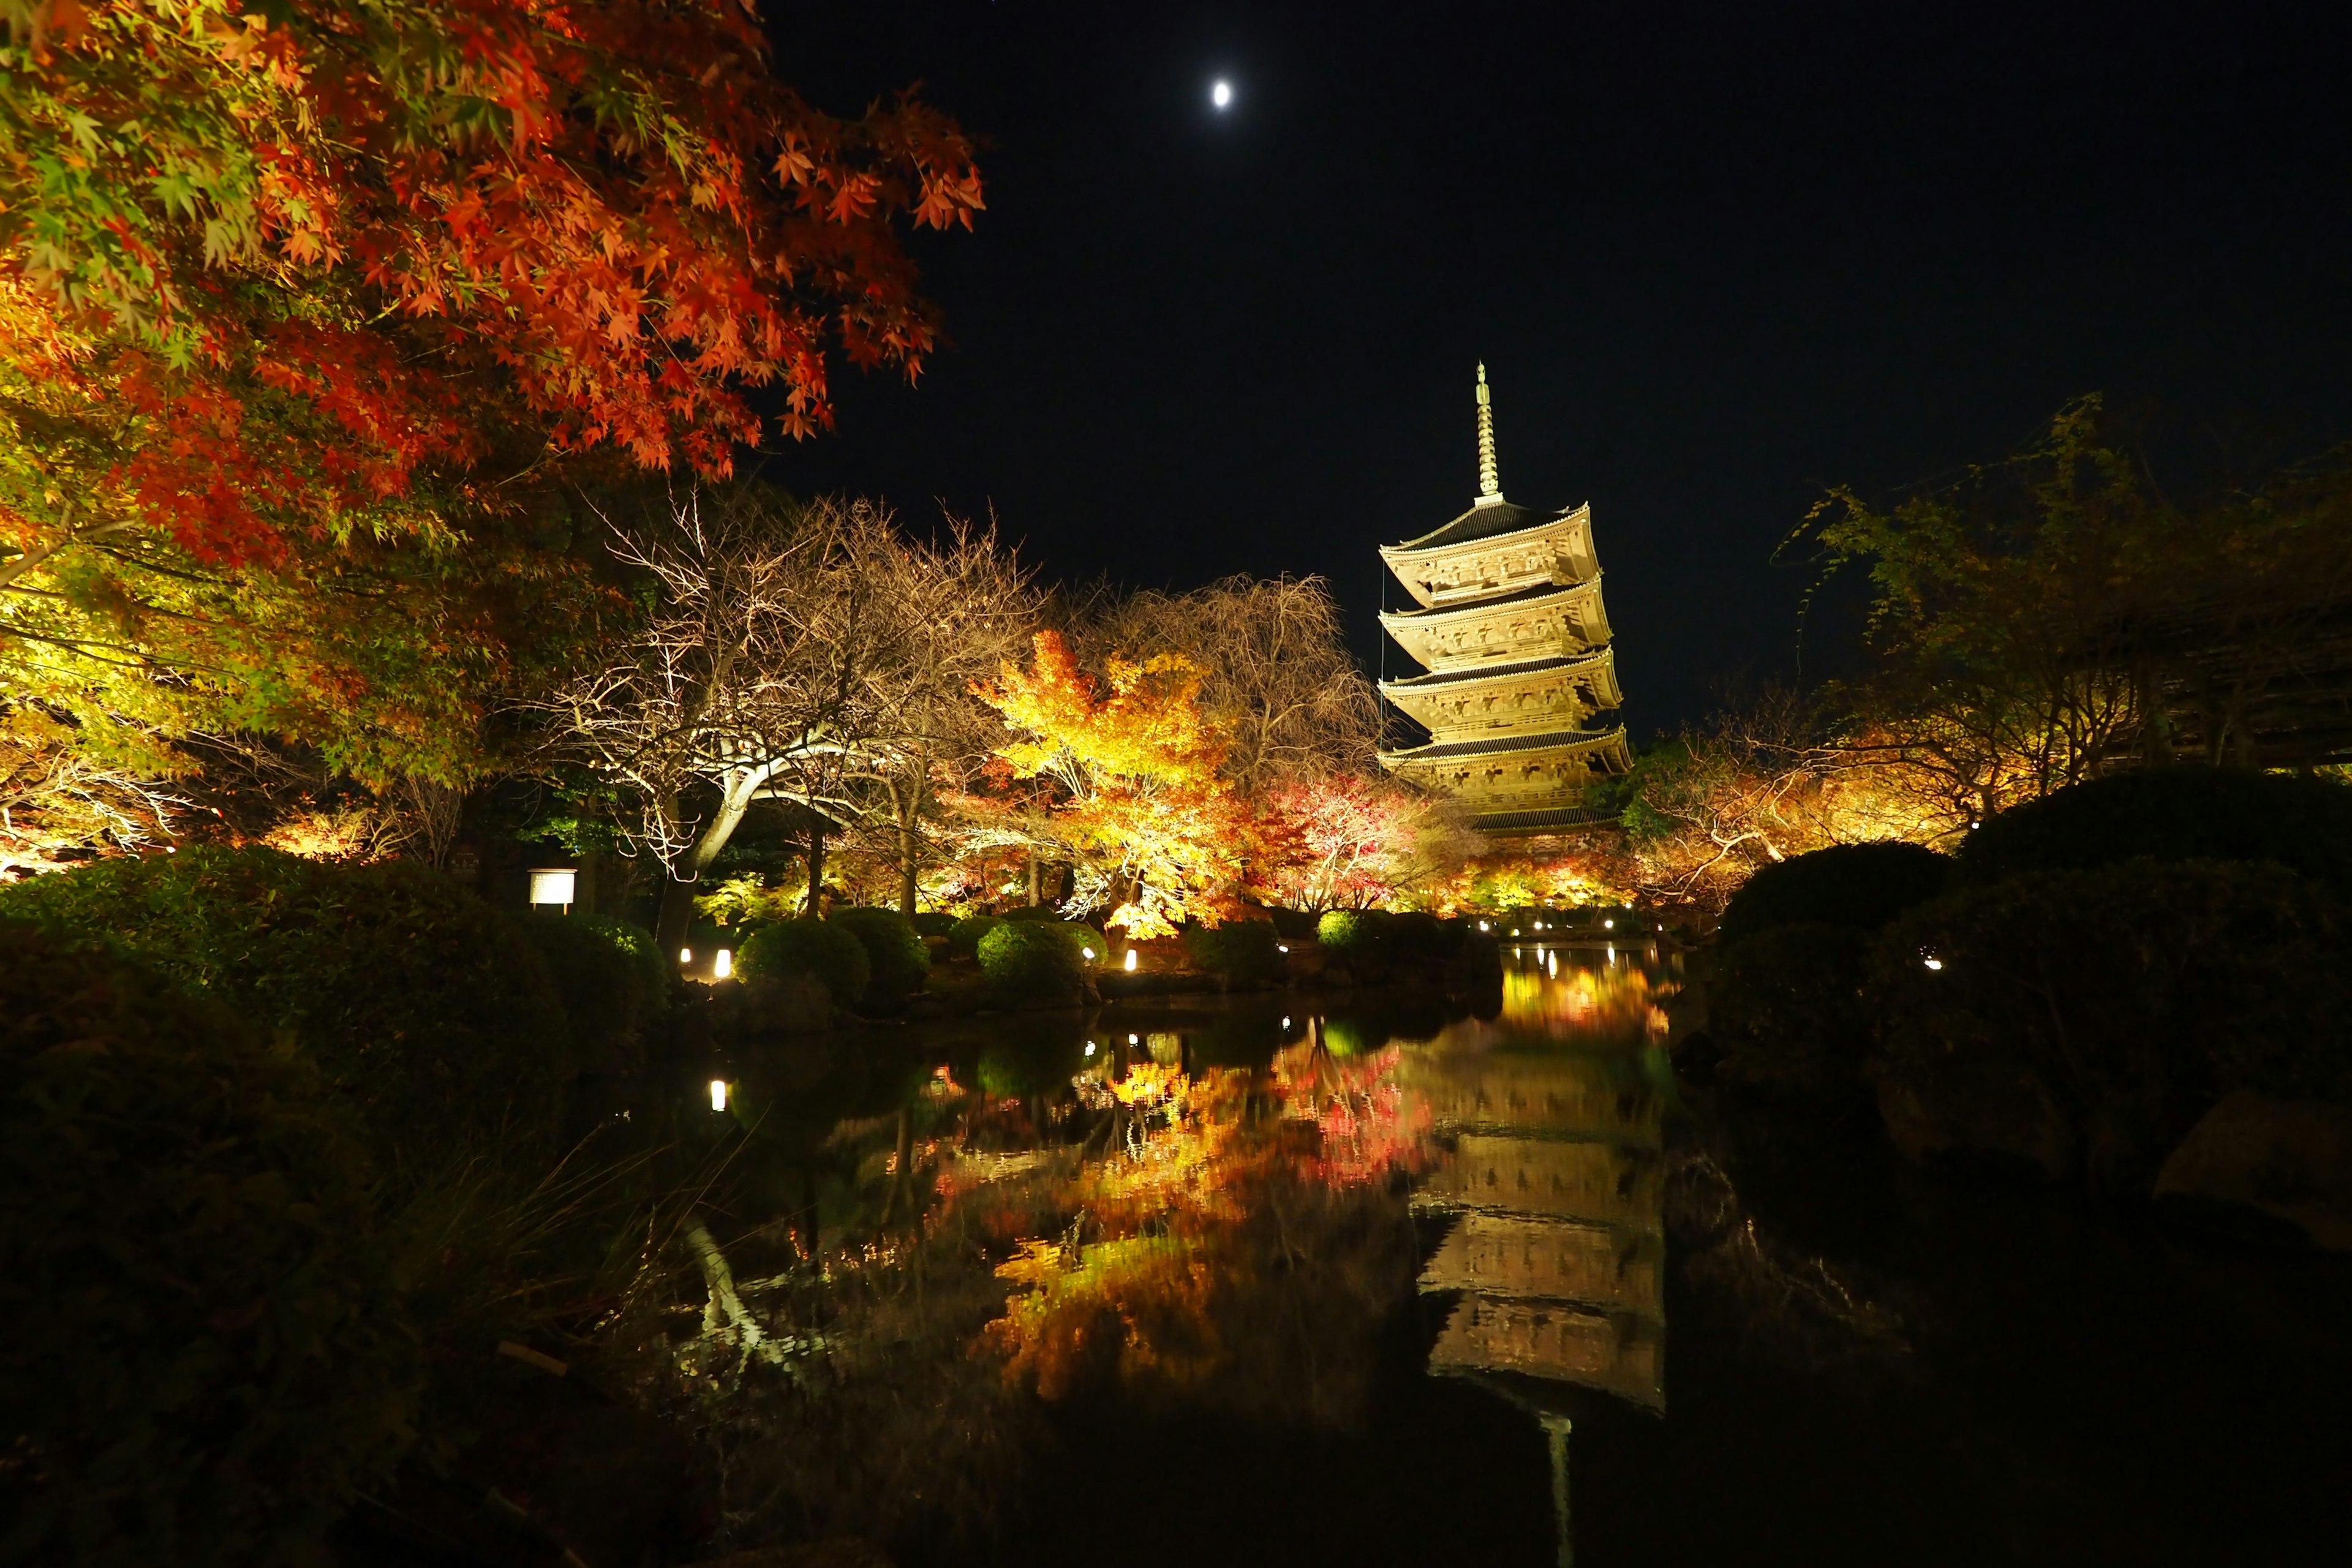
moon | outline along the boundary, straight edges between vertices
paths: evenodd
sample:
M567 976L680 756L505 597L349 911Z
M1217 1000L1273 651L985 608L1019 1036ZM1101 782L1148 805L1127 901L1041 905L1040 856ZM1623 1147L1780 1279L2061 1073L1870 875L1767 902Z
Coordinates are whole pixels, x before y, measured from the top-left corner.
M1234 89L1228 80L1219 79L1213 83L1210 92L1211 100L1215 110L1223 110L1230 107L1234 99Z

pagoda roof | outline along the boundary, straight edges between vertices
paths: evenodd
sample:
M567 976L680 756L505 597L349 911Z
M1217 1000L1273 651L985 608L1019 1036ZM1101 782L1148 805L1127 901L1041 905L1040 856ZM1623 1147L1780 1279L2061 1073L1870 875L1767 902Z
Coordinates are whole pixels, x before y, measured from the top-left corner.
M1472 817L1470 826L1477 832L1495 834L1539 833L1601 824L1614 820L1619 814L1606 807L1577 805L1521 811L1484 814Z
M1563 669L1596 667L1613 658L1613 650L1606 647L1580 657L1552 656L1440 670L1380 683L1384 690L1421 690L1446 685L1497 679L1507 679Z
M1622 730L1599 731L1578 730L1536 734L1513 733L1461 742L1436 742L1402 752L1382 754L1388 763L1435 761L1465 756L1554 750L1601 742L1622 734Z
M1473 507L1433 531L1386 549L1385 553L1399 553L1444 548L1538 528L1572 518L1579 509L1566 508L1549 512L1496 499Z
M1380 619L1384 623L1430 622L1480 615L1513 605L1556 597L1564 598L1595 592L1601 577L1597 571L1593 575L1567 585L1545 580L1529 587L1494 596L1430 608L1380 612Z

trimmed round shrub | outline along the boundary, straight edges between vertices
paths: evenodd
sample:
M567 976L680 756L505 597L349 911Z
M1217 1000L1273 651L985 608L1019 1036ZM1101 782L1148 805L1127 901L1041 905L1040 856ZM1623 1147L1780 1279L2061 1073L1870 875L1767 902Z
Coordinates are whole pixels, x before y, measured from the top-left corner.
M1990 882L2020 872L2094 868L2145 856L2158 860L2275 861L2352 898L2352 785L2322 777L2178 765L2145 769L2084 783L1998 814L1968 837L1958 857L1962 875L1971 882Z
M360 1106L368 1133L396 1151L435 1157L488 1140L512 1151L550 1145L561 1125L567 1086L579 1068L547 965L519 926L442 875L417 864L337 865L307 861L272 850L195 847L173 856L109 860L0 889L0 919L25 919L68 941L105 941L285 1038L313 1059L331 1084Z
M895 910L874 908L853 908L835 910L827 922L851 932L864 947L869 959L870 979L862 999L867 1006L894 1011L910 995L923 988L931 966L928 949L913 923Z
M1948 1062L1997 1060L2028 1067L2082 1122L2095 1165L2136 1184L2221 1095L2242 1086L2291 1098L2352 1099L2352 914L2326 890L2275 864L2138 859L2096 869L2022 873L1988 887L1968 887L1908 911L1873 942L1871 994L1882 1048L1893 1071L1920 1073Z
M656 952L652 935L629 922L611 919L537 913L527 918L521 928L547 965L570 1026L575 1055L584 1070L605 1073L630 1072L644 1065L643 1031L667 1001L670 973Z
M382 1484L406 1449L420 1383L416 1349L378 1258L364 1159L350 1112L299 1055L274 1049L218 1004L181 993L164 977L94 946L74 946L21 925L0 925L0 1394L14 1452L0 1479L8 1551L18 1561L235 1564L319 1562L323 1533L352 1497Z
M1908 909L1943 892L1952 866L1949 858L1924 847L1899 841L1838 846L1801 855L1759 869L1734 895L1717 929L1727 944L1775 927L1803 924L1841 926L1865 931L1878 929Z
M942 911L920 911L910 917L912 925L918 933L926 938L949 936L958 922L957 917Z
M872 963L865 945L850 929L835 923L804 916L760 927L744 941L735 958L735 972L748 983L795 974L813 977L824 984L837 1005L853 1006L865 995L872 976Z
M1253 984L1280 981L1285 972L1285 962L1275 925L1260 921L1230 921L1215 927L1193 926L1184 931L1181 942L1192 965L1229 984Z
M1055 997L1077 991L1087 971L1077 931L1093 935L1089 928L1073 928L1039 921L1007 920L983 934L975 950L982 968L999 993L1013 1000Z
M1003 922L996 917L976 915L956 920L949 931L949 952L953 956L970 956L975 952L979 943L987 932Z
M1377 911L1335 910L1325 912L1317 922L1317 939L1321 945L1342 956L1368 956L1377 944L1379 934Z

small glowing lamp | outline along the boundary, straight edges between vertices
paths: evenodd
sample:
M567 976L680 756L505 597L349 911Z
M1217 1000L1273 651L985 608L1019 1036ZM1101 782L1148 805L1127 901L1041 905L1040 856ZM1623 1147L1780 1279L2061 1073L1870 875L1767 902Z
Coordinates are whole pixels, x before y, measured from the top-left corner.
M681 948L679 951L678 961L682 966L692 963L692 952L690 948Z
M1613 919L1604 919L1604 930L1613 930Z
M1097 1049L1096 1044L1090 1040L1086 1043L1084 1054L1088 1057L1094 1055Z
M1129 1046L1135 1046L1139 1044L1139 1036L1130 1033L1127 1039Z
M1095 951L1089 946L1082 947L1082 956L1088 961L1093 961L1096 957Z
M710 1102L713 1111L723 1111L727 1109L729 1095L729 1086L724 1079L715 1079L709 1081Z
M731 951L723 948L717 951L714 961L713 973L715 978L723 980L731 977Z
M1277 948L1278 953L1286 954L1291 951L1286 943L1278 943Z
M1213 84L1211 93L1213 106L1221 110L1230 107L1234 98L1234 91L1229 82L1220 79Z
M1124 967L1126 971L1132 972L1136 971L1138 966L1138 954L1136 950L1131 947L1126 952L1124 962Z
M1282 1019L1282 1027L1286 1030L1291 1026L1292 1021L1290 1017L1286 1016Z
M1925 967L1931 972L1940 972L1943 967L1943 963L1939 957L1928 956L1924 959Z
M1482 932L1487 932L1490 929L1489 922L1481 920L1478 923L1478 930Z

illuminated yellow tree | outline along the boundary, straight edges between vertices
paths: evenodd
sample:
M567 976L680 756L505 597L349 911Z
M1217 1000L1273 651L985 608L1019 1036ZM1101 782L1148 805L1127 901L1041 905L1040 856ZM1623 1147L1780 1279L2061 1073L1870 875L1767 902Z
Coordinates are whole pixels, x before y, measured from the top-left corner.
M1109 922L1138 937L1166 935L1188 919L1213 925L1232 910L1252 838L1252 818L1221 773L1230 737L1201 710L1202 671L1187 658L1167 654L1138 662L1115 655L1107 662L1107 679L1082 669L1058 633L1038 633L1029 669L1007 662L996 682L979 690L1013 733L996 753L1015 777L1045 783L1052 797L1046 822L1052 848L1068 857L1078 873L1068 904L1074 913L1110 906Z

